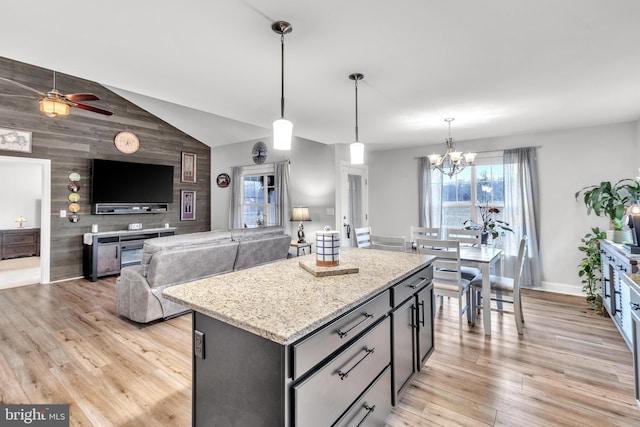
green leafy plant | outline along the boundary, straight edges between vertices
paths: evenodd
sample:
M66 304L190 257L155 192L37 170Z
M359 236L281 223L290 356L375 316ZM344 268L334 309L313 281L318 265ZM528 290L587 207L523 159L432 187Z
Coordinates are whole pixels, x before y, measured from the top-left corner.
M586 293L586 300L589 305L596 313L603 314L602 287L602 276L599 241L606 238L606 233L597 227L591 228L591 233L588 233L581 239L582 245L577 248L584 254L579 266L578 274L583 285L582 291Z
M607 216L610 220L612 225L615 230L622 230L625 225L623 220L626 212L626 207L636 200L640 195L640 183L634 179L627 178L619 181L614 184L605 180L598 185L587 186L574 194L577 201L582 193L582 199L587 208L587 214L593 213L597 216Z
M477 223L471 220L466 220L463 224L465 229L481 230L484 234L491 234L493 239L497 239L501 231L508 231L513 232L508 223L498 219L495 216L501 212L498 208L489 206L489 202L487 201L479 206L480 212L480 222Z

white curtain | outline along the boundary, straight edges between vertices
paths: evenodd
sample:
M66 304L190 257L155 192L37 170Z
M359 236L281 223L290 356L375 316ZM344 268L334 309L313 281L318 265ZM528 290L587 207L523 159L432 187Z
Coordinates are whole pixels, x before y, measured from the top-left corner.
M286 160L274 164L275 168L276 206L276 214L275 223L281 226L283 226L291 214L290 197L290 162Z
M243 228L242 195L242 188L243 184L242 177L242 167L231 167L231 185L229 209L229 228L232 229Z
M515 233L505 233L504 248L508 267L516 256L520 239L526 234L528 238L527 257L523 270L522 286L537 287L541 285L541 273L542 269L539 252L539 226L540 222L539 207L539 194L536 149L532 147L505 150L503 155L505 192L505 218ZM513 270L512 264L509 271Z
M442 221L442 174L438 173L435 177L432 173L430 161L427 157L419 158L419 222L418 226L423 227L435 227L440 228Z

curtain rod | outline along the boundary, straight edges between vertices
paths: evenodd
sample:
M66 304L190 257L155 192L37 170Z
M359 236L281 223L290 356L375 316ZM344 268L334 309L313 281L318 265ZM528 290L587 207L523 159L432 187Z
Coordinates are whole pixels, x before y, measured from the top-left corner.
M502 151L503 152L509 149L493 149L495 150L491 150L479 151L475 152L476 154L495 153ZM540 145L536 146L520 147L516 147L518 148L542 148L542 146L538 146ZM427 156L421 156L417 157L414 157L414 159L418 159L427 158Z

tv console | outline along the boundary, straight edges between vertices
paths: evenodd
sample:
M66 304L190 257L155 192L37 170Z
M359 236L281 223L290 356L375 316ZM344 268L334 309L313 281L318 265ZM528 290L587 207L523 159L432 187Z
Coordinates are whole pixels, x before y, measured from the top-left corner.
M103 204L99 203L94 205L94 214L131 214L154 213L166 213L168 210L168 203L142 204Z
M83 237L83 271L85 279L95 282L100 277L120 273L121 268L130 265L140 264L141 260L144 241L151 238L174 235L176 227L162 228L136 230L113 231L94 233L85 233Z

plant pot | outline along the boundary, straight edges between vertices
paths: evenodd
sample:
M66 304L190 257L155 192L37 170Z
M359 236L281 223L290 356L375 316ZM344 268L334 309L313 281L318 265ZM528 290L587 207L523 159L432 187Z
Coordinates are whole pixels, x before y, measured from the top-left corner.
M615 243L629 243L633 242L632 234L630 229L624 229L622 230L612 230L611 236L611 240Z

